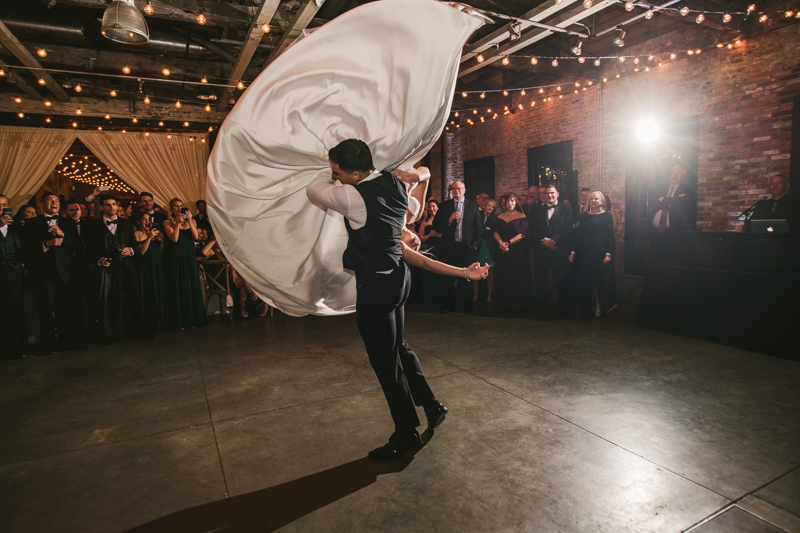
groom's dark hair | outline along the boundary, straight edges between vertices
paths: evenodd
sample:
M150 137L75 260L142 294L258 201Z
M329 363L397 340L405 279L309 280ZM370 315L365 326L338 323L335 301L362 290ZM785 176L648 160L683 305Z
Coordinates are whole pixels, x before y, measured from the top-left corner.
M358 171L363 172L370 172L374 167L370 150L368 146L362 141L357 139L348 139L341 142L336 146L329 150L329 160L333 163L337 164L341 170L350 173Z

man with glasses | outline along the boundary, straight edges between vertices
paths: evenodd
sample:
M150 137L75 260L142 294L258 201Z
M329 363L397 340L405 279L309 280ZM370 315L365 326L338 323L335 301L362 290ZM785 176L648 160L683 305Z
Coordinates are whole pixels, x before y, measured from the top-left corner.
M459 267L466 267L473 263L483 236L484 228L477 203L465 198L465 187L463 181L456 181L449 187L453 198L441 204L432 224L435 231L441 234L440 255L439 259L446 264ZM444 284L442 313L447 313L459 304L468 311L472 311L472 294L468 289L466 280L457 279L455 285L450 277L441 277Z

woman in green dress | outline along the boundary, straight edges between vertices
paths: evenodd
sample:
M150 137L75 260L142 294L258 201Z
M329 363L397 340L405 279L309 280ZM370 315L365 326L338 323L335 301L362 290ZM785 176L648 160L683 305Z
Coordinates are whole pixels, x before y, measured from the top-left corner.
M496 247L492 234L492 230L491 226L493 222L492 215L497 205L495 199L491 199L486 202L482 215L485 231L476 259L476 261L482 265L489 265L489 273L486 279L487 285L487 304L492 303L492 296L494 285L494 254ZM479 293L479 289L480 279L473 286L473 302L477 302Z
M165 270L167 285L168 310L170 326L177 328L195 327L204 323L205 306L201 289L194 242L198 237L197 225L191 214L180 199L174 197L170 202L170 216L164 223L164 232L166 236Z
M166 312L167 302L165 281L161 258L161 243L163 239L160 232L152 226L152 219L149 213L143 212L135 212L134 217L135 238L138 244L135 258L137 262L141 303L147 335L152 336L164 330L166 323Z

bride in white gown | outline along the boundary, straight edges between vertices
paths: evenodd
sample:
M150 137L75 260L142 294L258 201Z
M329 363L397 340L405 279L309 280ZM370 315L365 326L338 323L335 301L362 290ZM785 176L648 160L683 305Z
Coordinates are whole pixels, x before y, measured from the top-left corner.
M330 172L326 151L348 137L361 139L369 145L377 169L409 168L422 158L438 138L446 123L454 89L461 50L468 37L487 19L467 8L428 0L383 0L358 7L329 22L286 50L251 84L222 125L208 164L207 200L211 223L225 256L262 299L289 315L327 315L353 312L356 298L354 276L342 268L342 254L348 241L341 215L312 206L303 189L321 172Z

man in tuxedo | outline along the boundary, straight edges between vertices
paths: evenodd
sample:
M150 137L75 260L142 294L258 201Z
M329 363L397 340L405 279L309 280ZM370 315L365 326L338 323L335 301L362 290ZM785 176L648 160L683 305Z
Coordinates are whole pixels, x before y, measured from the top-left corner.
M159 230L159 234L156 240L160 241L163 240L163 223L168 218L166 214L156 210L156 205L152 194L148 192L140 192L140 202L142 211L150 214L153 228Z
M437 401L428 385L416 355L403 339L404 325L404 305L410 293L410 272L402 258L401 236L405 225L409 201L405 177L414 176L418 181L423 178L420 174L396 170L392 173L375 170L369 148L363 141L348 138L329 150L330 174L324 173L307 186L306 193L311 201L344 215L348 237L348 244L343 256L343 266L355 273L357 294L356 313L357 325L371 363L389 406L395 429L387 444L370 452L368 458L376 460L400 460L405 453L420 448L422 444L416 428L420 424L415 405L424 407L430 430L443 423L448 409ZM425 168L426 180L430 174Z
M66 202L65 211L66 218L72 220L75 224L78 240L78 247L71 262L70 273L71 280L70 285L73 301L80 302L81 310L80 330L79 334L84 338L88 338L90 334L90 326L95 323L94 306L91 302L97 302L97 291L94 283L96 265L87 256L86 248L85 233L91 234L91 228L92 220L86 218L81 205L77 200L71 199Z
M679 165L675 165L670 169L669 182L667 186L653 189L650 200L649 207L654 214L651 220L652 227L660 233L679 231L693 231L696 227L696 202L695 195L685 183L687 175L685 169Z
M772 198L767 200L763 200L757 203L746 226L746 231L750 231L749 221L750 220L769 219L786 219L790 232L800 232L800 204L789 196L790 181L784 174L774 174L770 181L770 190Z
M126 333L138 336L142 333L143 316L142 316L137 269L133 259L136 244L132 222L117 215L118 207L116 198L104 195L101 199L102 216L91 223L91 231L86 234L87 255L96 266L96 282L99 287L99 293L97 313L104 344L112 344L117 341Z
M555 185L547 185L542 188L544 192L545 204L534 212L532 216L528 218L529 229L534 248L535 293L534 312L541 313L546 308L546 296L545 292L548 274L552 272L556 288L559 308L562 316L569 316L568 260L567 255L569 248L564 241L573 225L573 209L558 201L559 193Z
M523 213L526 217L530 216L531 212L535 208L540 205L539 198L539 188L537 185L533 185L528 188L528 194L526 199L524 203L521 203L521 209Z
M13 225L13 219L10 213L9 200L5 195L0 194L0 321L6 333L0 343L0 355L4 358L23 358L21 340L20 305L24 272L22 264L22 241L19 234L18 228Z
M27 221L24 227L24 257L37 289L41 333L38 342L37 355L51 355L55 350L62 351L87 348L76 343L79 323L72 307L72 298L70 270L72 259L79 246L79 241L74 221L58 215L60 206L59 197L53 193L47 192L42 195L43 214Z
M458 267L466 267L473 263L483 237L484 227L480 211L476 203L465 198L465 187L463 181L456 181L450 187L453 198L442 203L432 223L433 229L442 235L440 247L441 262ZM454 289L452 278L441 276L444 284L443 295L444 306L442 312L449 312L457 301L461 304L468 303L464 306L471 310L472 291L468 291L466 280L462 279L457 279Z

